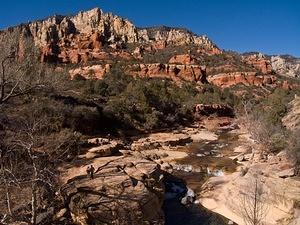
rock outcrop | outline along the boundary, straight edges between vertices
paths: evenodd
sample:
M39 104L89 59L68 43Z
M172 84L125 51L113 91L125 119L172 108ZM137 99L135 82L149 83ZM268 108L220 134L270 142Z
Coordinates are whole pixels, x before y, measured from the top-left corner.
M244 132L239 135L239 139L242 141L240 146L234 148L234 152L239 154L229 158L239 161L239 166L236 172L222 176L209 178L202 187L200 201L203 206L228 218L238 224L243 225L247 224L245 221L245 210L252 210L248 207L254 208L254 198L259 199L256 203L259 209L263 214L262 221L269 225L278 225L297 224L298 217L297 212L298 210L295 204L300 201L300 190L299 188L300 182L296 177L294 180L295 172L295 164L293 159L291 159L287 151L282 151L277 154L270 153L266 154L262 153L249 134Z
M111 67L110 63L105 65L97 65L80 67L78 68L69 70L69 72L71 79L73 79L77 76L75 75L79 75L85 78L86 79L103 79L105 74L106 74L110 71Z
M290 56L286 57L280 56L272 56L271 58L271 62L273 70L277 73L281 75L292 77L299 77L300 75L300 59L295 58Z
M160 225L164 225L164 215L161 208L163 203L164 195L164 186L162 182L163 176L159 167L156 163L145 159L131 156L129 156L110 161L101 166L97 167L93 180L85 175L80 175L71 179L61 188L61 192L70 211L74 223L82 225L95 224L109 224L132 225L146 225L151 224Z
M155 63L151 64L136 64L128 67L127 70L129 74L140 77L163 78L167 78L171 79L175 81L181 81L183 80L187 81L191 81L203 83L207 83L206 77L206 73L205 68L199 65L186 65L168 64Z
M217 86L224 87L228 87L239 84L243 84L248 86L252 85L257 86L272 85L276 83L276 77L272 75L259 75L258 76L256 72L234 72L230 73L223 73L207 77L208 82Z
M193 44L204 47L205 49L210 51L211 54L219 54L222 52L209 38L204 35L203 36L199 36L185 29L179 28L174 28L163 26L161 27L155 27L139 29L138 31L139 41L142 42L146 42L153 41L155 42L176 45L184 45Z
M255 54L244 57L243 56L243 60L248 64L251 65L256 69L260 71L261 73L266 74L271 74L273 71L272 66L270 60L266 58L263 54L259 53L260 54Z
M60 40L64 38L69 37L69 35L76 35L76 33L83 34L90 34L94 32L98 31L103 41L108 41L112 42L117 41L136 42L138 38L136 27L130 22L127 20L113 15L109 13L104 13L100 8L96 8L88 11L80 12L74 16L54 16L47 19L30 23L28 25L35 41L36 45L41 47L46 45L49 43L56 43Z
M299 189L300 182L295 179L287 178L281 178L268 175L264 172L263 168L269 165L257 165L257 164L252 166L246 171L236 172L228 176L210 178L203 186L203 190L200 202L207 208L223 215L232 220L238 224L244 225L246 224L243 218L243 211L247 205L245 204L253 204L254 203L244 201L251 201L246 199L251 199L256 181L263 185L263 189L260 189L261 193L260 199L261 198L265 201L258 206L263 208L265 215L264 221L271 225L284 224L298 224L296 223L292 223L288 220L295 216L294 204L299 201L300 192Z

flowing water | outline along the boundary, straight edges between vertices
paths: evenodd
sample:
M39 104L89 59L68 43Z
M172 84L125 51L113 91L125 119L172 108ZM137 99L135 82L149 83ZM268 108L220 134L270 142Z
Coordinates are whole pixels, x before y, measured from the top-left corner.
M220 215L211 212L207 210L199 204L190 203L185 205L181 203L182 199L186 194L189 188L196 193L200 193L202 184L211 176L221 176L225 173L230 173L235 171L237 165L235 161L234 161L227 157L232 154L234 147L238 146L238 139L236 134L226 131L220 131L218 134L218 140L212 141L207 141L193 142L192 144L179 148L178 150L187 152L188 156L182 159L176 161L176 165L174 167L175 171L172 175L178 179L170 179L166 183L166 196L164 204L164 209L166 220L166 225L222 225L228 224L228 220Z

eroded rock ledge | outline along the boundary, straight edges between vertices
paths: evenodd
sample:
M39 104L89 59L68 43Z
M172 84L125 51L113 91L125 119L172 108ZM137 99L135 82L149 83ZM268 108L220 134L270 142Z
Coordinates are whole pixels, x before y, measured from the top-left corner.
M71 179L62 187L61 191L74 222L81 225L95 224L110 224L133 225L164 224L164 215L162 211L163 198L164 194L164 187L162 181L163 175L158 165L154 162L135 156L126 156L108 162L103 165L96 168L95 177L91 179L85 175L78 176Z

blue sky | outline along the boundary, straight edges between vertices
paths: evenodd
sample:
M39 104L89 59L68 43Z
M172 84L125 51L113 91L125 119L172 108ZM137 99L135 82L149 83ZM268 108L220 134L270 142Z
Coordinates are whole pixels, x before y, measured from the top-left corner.
M300 57L300 0L207 0L205 1L199 0L102 0L4 0L1 2L0 15L0 29L37 19L41 19L54 14L68 15L73 14L81 10L90 9L94 7L100 7L106 12L112 12L120 16L128 18L138 26L142 27L146 26L163 25L181 27L187 28L198 34L205 34L215 42L220 48L234 50L239 52L254 51L259 51L268 54L291 54Z

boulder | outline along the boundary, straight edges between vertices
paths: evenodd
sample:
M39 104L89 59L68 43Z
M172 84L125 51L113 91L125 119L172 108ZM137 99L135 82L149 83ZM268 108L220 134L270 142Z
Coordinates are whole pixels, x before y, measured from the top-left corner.
M92 159L100 157L111 156L117 153L119 149L120 149L124 146L123 145L121 142L117 141L112 141L110 142L105 142L99 143L99 146L94 147L88 150L86 154L78 156L80 158Z
M295 169L293 168L288 168L290 169L283 170L277 173L278 177L283 178L291 177L295 176Z

